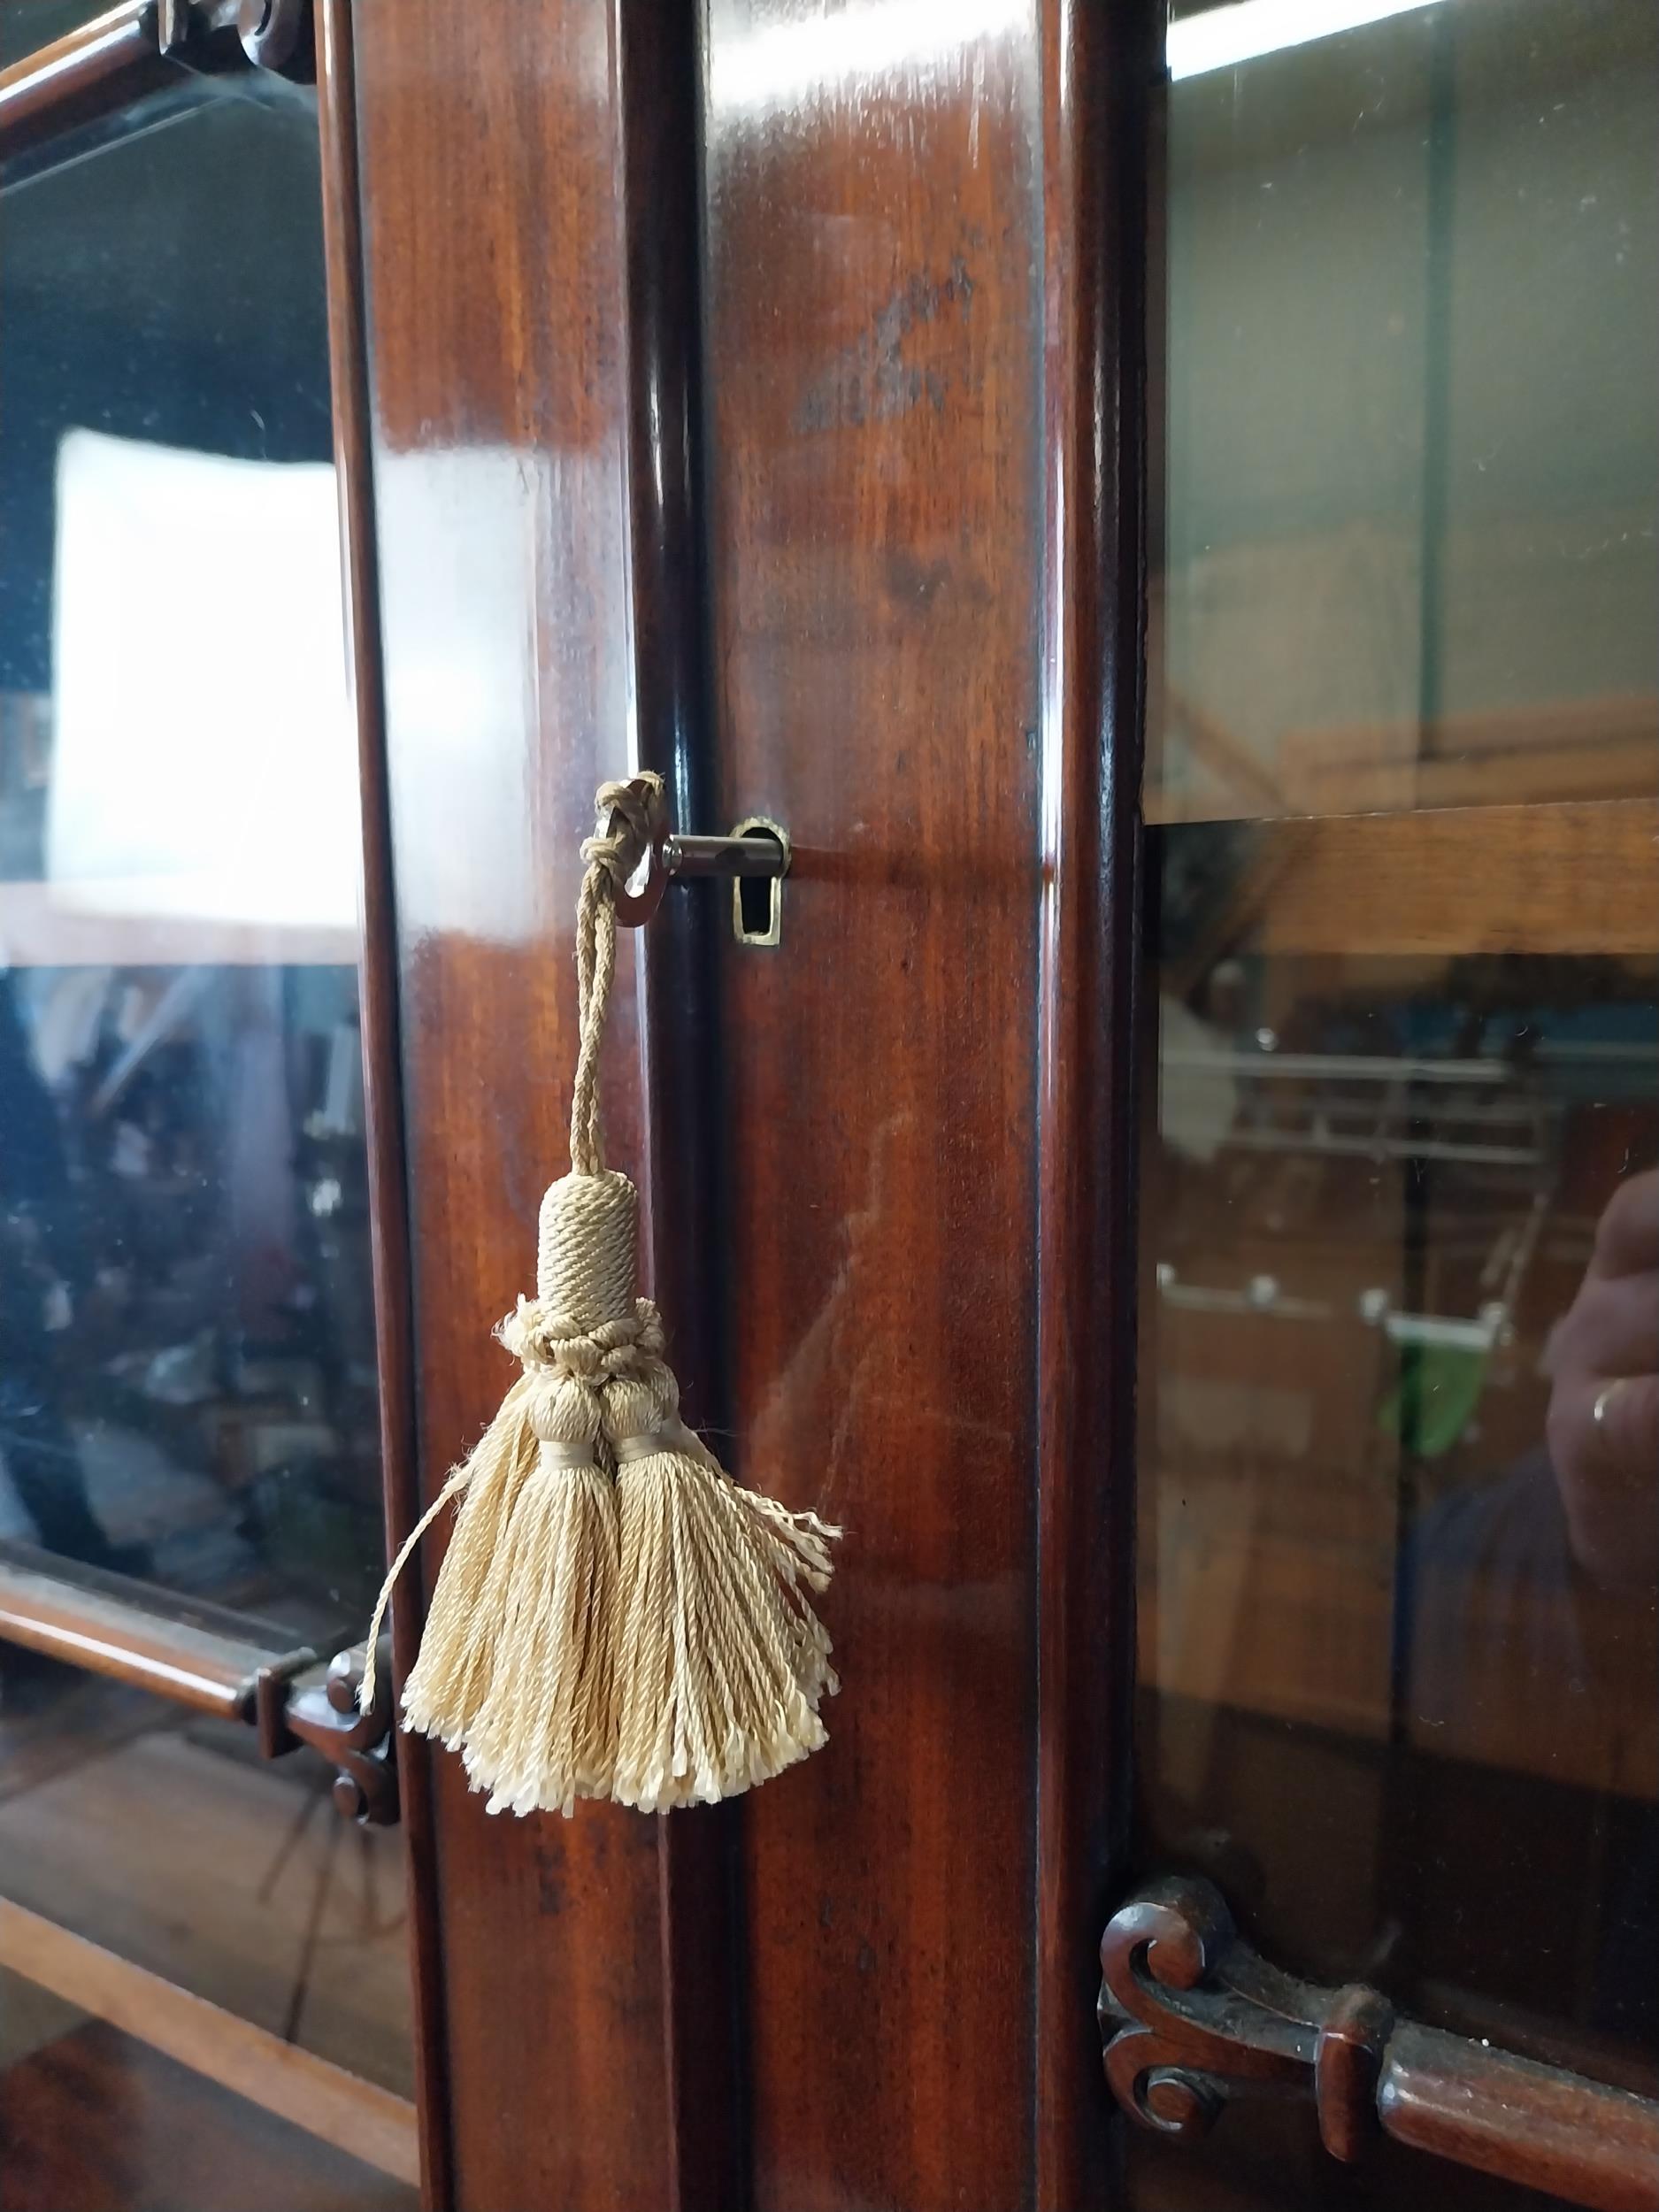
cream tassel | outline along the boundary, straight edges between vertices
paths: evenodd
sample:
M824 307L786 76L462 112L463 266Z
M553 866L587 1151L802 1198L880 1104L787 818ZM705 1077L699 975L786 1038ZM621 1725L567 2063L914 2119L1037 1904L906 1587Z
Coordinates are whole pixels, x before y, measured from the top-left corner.
M618 1740L612 1797L649 1812L732 1796L777 1774L826 1740L818 1701L838 1689L827 1638L804 1593L825 1589L832 1573L828 1543L841 1532L810 1513L795 1513L733 1482L678 1416L678 1384L660 1356L660 1329L643 1335L639 1374L609 1383L603 1394L604 1430L618 1464L621 1555L615 1663Z
M827 1586L834 1528L734 1484L683 1423L655 1307L635 1295L638 1197L627 1178L603 1167L597 1109L597 1059L615 968L616 894L649 846L661 780L644 777L599 793L600 834L587 844L577 932L580 1035L571 1127L572 1172L549 1188L541 1209L537 1301L523 1302L500 1332L525 1369L475 1452L449 1479L394 1562L374 1617L370 1656L393 1583L428 1525L453 1497L463 1501L404 1697L405 1724L460 1749L472 1786L489 1792L489 1810L571 1809L578 1797L608 1796L648 1811L732 1795L772 1777L826 1740L818 1702L838 1688L827 1638L805 1594Z

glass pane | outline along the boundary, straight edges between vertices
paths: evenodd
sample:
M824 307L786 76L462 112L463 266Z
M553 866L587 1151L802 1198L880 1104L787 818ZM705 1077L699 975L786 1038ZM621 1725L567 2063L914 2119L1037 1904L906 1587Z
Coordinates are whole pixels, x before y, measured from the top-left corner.
M359 1022L356 746L345 690L314 95L248 69L149 103L76 158L33 167L0 203L0 1540L129 1578L132 1587L234 1609L271 1624L255 1640L332 1651L362 1631L383 1559ZM411 2088L401 1838L343 1824L328 1800L332 1772L308 1751L263 1763L253 1734L0 1645L0 1963L13 1962L12 1907L90 1941L135 1966L402 2095ZM35 2143L66 2083L144 2120L118 2189L55 2200L180 2207L409 2201L405 2189L302 2136L260 2164L288 2121L237 2118L236 2099L96 2023L74 2023L0 2072L0 2125ZM180 2125L190 2116L239 2153L189 2196L170 2180Z
M9 66L90 22L105 11L96 0L0 0L0 68Z
M1659 769L1656 602L1659 14L1642 0L1428 0L1339 35L1317 36L1320 7L1271 12L1281 43L1206 68L1263 10L1182 11L1171 31L1168 188L1168 447L1148 804L1158 907L1149 954L1161 1053L1143 1205L1140 1857L1146 1868L1208 1873L1268 1956L1320 1980L1371 1980L1417 2017L1659 2093ZM1135 2139L1133 2202L1193 2211L1402 2202L1427 2185L1448 2212L1545 2201L1388 2150L1350 2174L1319 2150L1309 2116L1241 2101L1200 2149Z
M344 687L314 112L307 95L250 73L155 131L31 180L6 194L0 274L0 522L8 549L0 627L0 1193L4 1206L5 1479L0 1533L262 1613L321 1641L360 1619L379 1573L378 1455L357 1016L355 749Z
M6 2212L69 2212L69 2208L210 2206L217 2212L413 2212L417 2193L392 2177L18 1977L0 1973L0 2143L4 2143Z
M1333 812L1648 793L1659 741L1654 653L1652 504L1659 445L1650 385L1659 347L1659 201L1652 157L1655 11L1640 0L1439 0L1389 19L1178 79L1171 89L1168 166L1168 489L1162 594L1162 706L1151 734L1147 807L1153 820ZM1177 9L1171 66L1195 66L1215 51L1219 10ZM1321 0L1271 14L1276 33L1318 27Z

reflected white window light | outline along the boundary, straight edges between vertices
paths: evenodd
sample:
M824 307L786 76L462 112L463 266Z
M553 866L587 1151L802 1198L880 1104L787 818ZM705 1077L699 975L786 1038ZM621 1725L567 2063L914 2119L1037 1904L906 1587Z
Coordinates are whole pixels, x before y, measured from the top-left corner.
M347 697L334 469L327 463L271 464L181 450L76 428L64 434L58 456L54 610L54 732L46 842L47 887L56 908L110 915L355 930L359 859L356 747Z
M848 4L817 14L785 18L711 41L709 58L710 105L718 112L774 111L835 96L850 96L895 78L910 78L962 67L964 55L980 42L1025 29L1026 0L848 0Z
M1233 0L1231 4L1219 5L1171 23L1167 35L1166 56L1170 76L1177 81L1437 4L1443 0Z

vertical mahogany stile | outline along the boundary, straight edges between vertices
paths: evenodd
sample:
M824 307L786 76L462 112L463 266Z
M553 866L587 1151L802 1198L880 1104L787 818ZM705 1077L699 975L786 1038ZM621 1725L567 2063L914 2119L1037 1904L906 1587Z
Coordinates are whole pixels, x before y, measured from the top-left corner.
M573 1045L572 907L595 782L626 765L633 702L630 588L628 296L618 29L610 10L562 0L457 8L451 0L356 0L356 38L393 857L396 874L423 1494L480 1432L513 1371L490 1331L533 1280L536 1209L543 1184L564 1166ZM585 1805L574 1819L489 1817L452 1757L434 1758L433 1843L442 1941L455 2203L465 2212L547 2206L574 2212L659 2212L671 2200L657 1824L618 1808ZM618 1165L640 1172L643 1114L631 974L621 977L606 1072L607 1147Z
M1085 0L1043 0L1046 569L1041 713L1044 887L1038 1139L1041 1216L1038 1286L1040 1586L1035 2199L1041 2212L1062 2212L1108 2200L1110 2138L1091 2008L1097 1978L1093 1944L1125 1850L1130 1797L1129 1695L1133 1663L1135 1019L1145 599L1145 113L1156 73L1156 11L1149 0L1094 7Z
M848 1527L826 1612L847 1687L827 1709L829 1747L742 1806L755 2200L764 2212L1014 2210L1031 2201L1035 1587L1033 1113L1038 979L1041 277L1034 155L1041 134L1035 18L1018 6L823 12L817 0L712 0L705 102L710 588L725 813L770 812L788 826L796 850L777 950L725 949L723 1055L731 1134L727 1233L737 1469Z
M667 773L674 823L691 831L718 828L712 769L701 518L700 253L696 11L649 0L623 0L620 15L629 311L631 553L635 634L635 709L641 762ZM718 1434L726 1426L720 1271L724 1248L715 950L729 910L727 886L707 880L675 888L656 925L642 933L647 1113L644 1188L654 1288L666 1318L687 1418ZM659 1823L672 2212L742 2212L749 2182L741 2126L739 1924L735 1906L737 1807L700 1808Z
M334 428L344 580L348 671L357 733L362 818L364 934L360 987L384 1502L389 1548L397 1546L420 1511L397 970L397 921L393 889L374 522L351 11L348 0L318 0L318 96ZM399 1732L396 1740L411 1934L411 1970L423 2202L431 2207L449 2202L445 2058L436 1900L433 1885L431 1768L425 1741ZM411 1579L393 1617L394 1674L399 1686L413 1658L420 1624L417 1589Z

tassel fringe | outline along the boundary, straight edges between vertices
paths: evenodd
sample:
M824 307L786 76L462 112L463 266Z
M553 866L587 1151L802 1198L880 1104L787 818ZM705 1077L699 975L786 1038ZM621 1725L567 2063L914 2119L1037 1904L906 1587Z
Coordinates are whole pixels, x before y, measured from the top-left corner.
M651 838L660 779L642 778L600 791L601 834L588 844L577 933L581 1041L572 1109L572 1172L549 1189L541 1210L536 1301L522 1301L499 1333L524 1368L489 1427L397 1554L374 1614L362 1702L371 1701L375 1640L393 1584L431 1521L456 1498L461 1503L403 1700L405 1725L460 1751L469 1780L495 1811L572 1810L578 1799L606 1797L649 1813L734 1795L777 1775L826 1741L818 1705L839 1688L828 1639L809 1600L829 1583L834 1526L735 1484L681 1420L656 1308L635 1296L637 1200L632 1183L601 1163L596 1093L598 1051L615 965L615 887L627 880Z
M811 1515L795 1515L732 1482L706 1455L672 1448L623 1463L618 1476L623 1602L617 1617L616 1690L618 1747L611 1795L646 1812L729 1797L769 1779L827 1740L818 1703L840 1686L829 1663L829 1640L800 1592L803 1581L821 1588L829 1573L824 1540L837 1533Z
M519 1494L492 1563L492 1585L500 1589L499 1620L485 1697L467 1723L463 1759L472 1786L489 1791L489 1811L555 1809L569 1815L577 1798L608 1795L614 1756L611 1726L611 1655L607 1627L614 1606L618 1557L618 1518L614 1482L591 1458L572 1465L549 1464L544 1457Z

